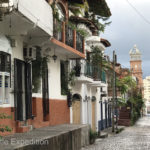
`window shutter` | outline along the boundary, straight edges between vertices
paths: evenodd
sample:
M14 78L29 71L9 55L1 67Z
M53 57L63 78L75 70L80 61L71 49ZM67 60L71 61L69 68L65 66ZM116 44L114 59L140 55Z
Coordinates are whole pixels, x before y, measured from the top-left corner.
M15 108L15 120L18 120L23 121L23 100L22 98L23 94L22 96L23 92L22 79L22 73L23 65L22 61L21 61L17 59L15 59L14 62L14 92Z
M32 91L31 76L31 64L27 63L25 63L25 92L26 106L26 119L28 119L32 118Z
M42 72L42 86L43 100L43 114L44 120L47 120L46 117L49 113L49 95L48 80L48 70L47 61L43 61Z

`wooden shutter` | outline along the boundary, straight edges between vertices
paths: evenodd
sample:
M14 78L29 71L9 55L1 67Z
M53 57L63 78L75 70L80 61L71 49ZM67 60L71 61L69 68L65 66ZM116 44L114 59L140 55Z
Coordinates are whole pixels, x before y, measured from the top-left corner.
M25 63L25 92L26 106L26 119L30 119L32 116L32 91L31 76L31 64L27 63Z
M47 63L48 62L44 61L43 62L42 69L43 67L42 72L42 87L43 101L43 117L46 122L47 119L46 118L49 113L49 95L48 80L48 68Z
M23 87L22 83L23 75L22 77L23 62L17 59L15 59L14 62L14 93L15 109L15 120L18 120L23 121Z

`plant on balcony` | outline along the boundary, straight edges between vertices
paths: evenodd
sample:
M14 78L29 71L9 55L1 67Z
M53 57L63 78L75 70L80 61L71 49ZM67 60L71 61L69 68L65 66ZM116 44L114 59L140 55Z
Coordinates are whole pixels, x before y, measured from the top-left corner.
M81 3L81 0L79 4L79 2L69 0L69 8L74 15L77 16L81 16L79 15L84 16L84 13L89 11L89 6L87 0L82 1Z
M74 74L76 74L75 70L72 69L68 76L68 85L71 87L75 85L76 75Z
M35 93L39 93L41 89L41 79L44 74L44 71L47 66L46 67L45 63L46 65L49 60L48 56L42 57L41 54L41 50L38 46L36 52L36 60L32 61L32 83L33 87L32 92Z
M86 38L87 37L89 33L87 31L77 28L75 24L73 22L69 21L68 21L67 25L73 29L71 30L76 30L76 32L77 32L84 38Z
M74 68L73 68L75 71L75 76L78 77L80 76L81 72L81 66L80 62L77 61L77 62Z
M54 1L51 5L53 12L53 17L58 21L60 21L58 9L56 6L56 3Z
M93 67L93 75L94 79L96 79L100 78L101 80L102 68L102 53L100 49L98 48L100 47L95 47L97 46L93 47L92 48L91 60Z

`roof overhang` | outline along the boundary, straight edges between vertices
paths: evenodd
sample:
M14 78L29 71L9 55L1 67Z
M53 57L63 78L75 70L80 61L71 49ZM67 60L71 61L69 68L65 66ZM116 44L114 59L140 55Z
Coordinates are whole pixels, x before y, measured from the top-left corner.
M97 15L104 17L110 17L111 16L111 12L105 0L87 0L89 4L90 10L96 14Z
M101 38L101 43L103 43L105 47L110 47L111 45L111 44L108 40Z

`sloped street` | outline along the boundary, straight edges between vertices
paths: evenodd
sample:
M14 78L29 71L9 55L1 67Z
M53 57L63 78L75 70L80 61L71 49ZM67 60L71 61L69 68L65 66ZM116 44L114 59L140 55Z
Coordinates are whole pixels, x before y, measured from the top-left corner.
M109 136L108 138L97 141L94 145L84 148L81 149L84 150L149 150L150 148L150 116L148 116L146 117L140 118L138 122L134 126L125 128L125 130L121 132L121 133L114 136Z

